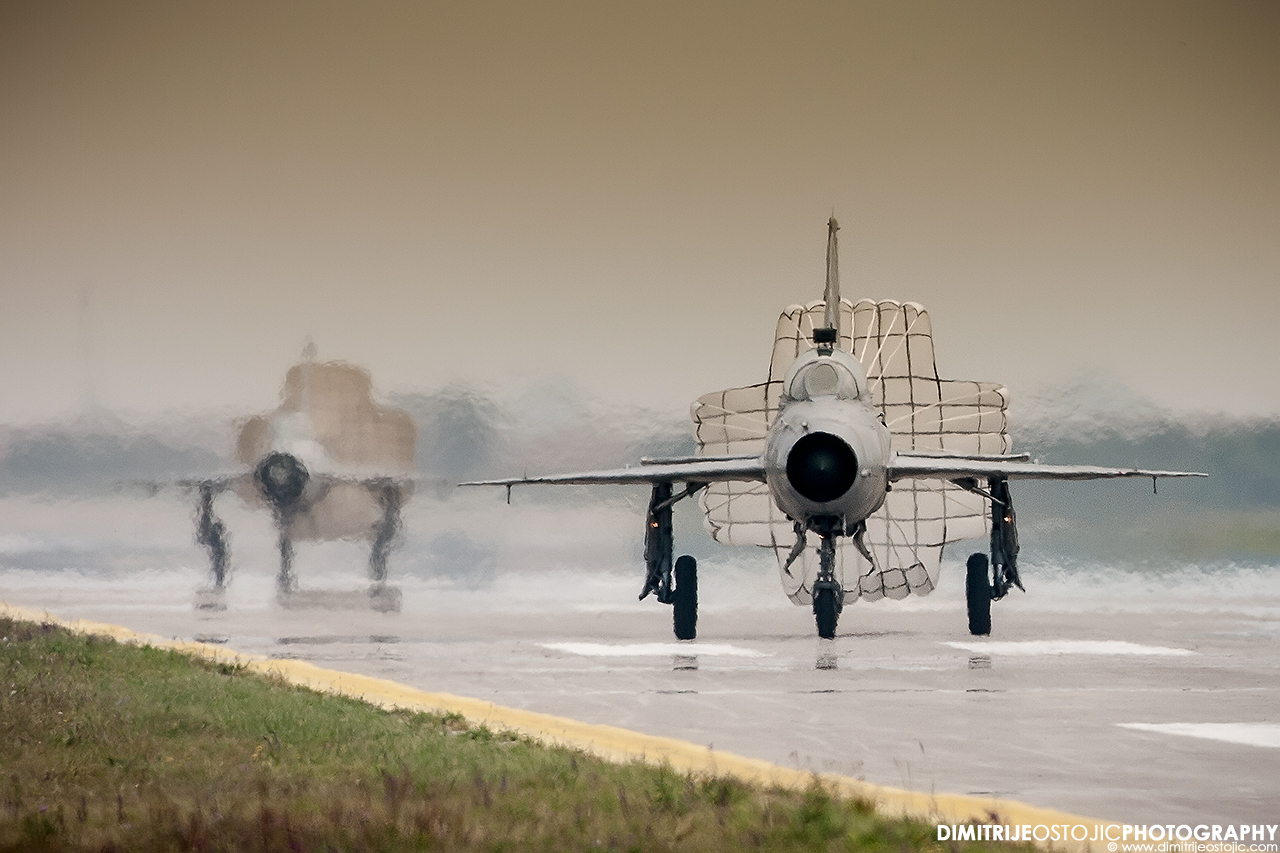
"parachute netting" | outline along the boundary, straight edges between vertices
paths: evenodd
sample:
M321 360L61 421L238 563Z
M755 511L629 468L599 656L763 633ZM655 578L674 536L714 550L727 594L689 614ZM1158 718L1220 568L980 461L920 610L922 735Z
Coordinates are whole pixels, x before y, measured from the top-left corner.
M895 450L938 450L956 453L1000 454L1009 452L1006 390L998 384L941 379L937 375L929 316L919 304L883 300L841 301L839 347L857 357L867 371L873 403L883 412ZM986 500L943 480L908 479L895 482L882 507L868 519L864 540L875 562L870 565L849 538L838 539L836 572L848 599L860 597L871 600L929 594L936 586L944 544L982 536L990 529ZM812 329L823 323L824 302L790 306L778 319L768 382L704 395L692 405L692 414L699 455L762 454L767 430L778 413L786 372L796 357L812 348ZM710 484L701 496L707 529L719 543L771 547L777 558L785 591L796 604L812 603L812 585L818 571L818 536L811 535L804 553L788 568L783 568L796 539L794 524L777 508L765 483L726 482Z

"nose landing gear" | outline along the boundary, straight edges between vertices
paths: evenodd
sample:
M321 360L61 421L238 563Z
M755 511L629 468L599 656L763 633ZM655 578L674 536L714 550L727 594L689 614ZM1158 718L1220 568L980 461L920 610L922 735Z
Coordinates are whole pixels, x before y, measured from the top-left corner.
M819 573L813 587L813 607L818 635L823 639L834 639L839 618L843 604L843 588L835 576L835 557L836 543L834 531L821 532L821 541L819 549Z

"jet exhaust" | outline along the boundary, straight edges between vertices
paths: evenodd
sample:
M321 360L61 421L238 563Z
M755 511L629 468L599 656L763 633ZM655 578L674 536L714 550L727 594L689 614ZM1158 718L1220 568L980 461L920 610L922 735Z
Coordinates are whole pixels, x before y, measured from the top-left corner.
M306 468L300 460L290 454L279 452L273 452L265 457L255 470L255 478L264 494L274 507L281 509L292 506L302 495L310 478Z
M849 490L855 481L858 470L857 458L850 446L841 438L826 432L811 432L797 440L788 455L786 467L787 479L801 496L818 503L825 503L839 498Z

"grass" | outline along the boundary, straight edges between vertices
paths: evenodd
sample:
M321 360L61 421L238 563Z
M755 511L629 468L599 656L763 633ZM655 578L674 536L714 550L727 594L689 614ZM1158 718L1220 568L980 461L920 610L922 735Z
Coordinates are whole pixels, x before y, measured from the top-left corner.
M806 791L763 789L726 777L692 777L644 764L609 764L573 750L546 747L512 734L469 725L461 716L382 711L353 699L324 695L224 664L74 633L52 626L0 618L0 851L359 851L764 850L966 851L1014 845L936 843L931 823L878 816L868 802L837 798L816 782Z

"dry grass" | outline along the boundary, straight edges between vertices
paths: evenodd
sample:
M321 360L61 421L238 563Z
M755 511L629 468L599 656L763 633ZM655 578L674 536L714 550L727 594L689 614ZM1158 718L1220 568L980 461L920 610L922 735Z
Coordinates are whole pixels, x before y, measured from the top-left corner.
M838 799L817 785L805 792L760 789L723 777L694 778L639 764L617 765L468 724L459 717L381 711L352 699L328 696L168 651L72 634L56 627L0 620L0 851L87 850L105 851L686 850L961 850L931 841L931 824L879 817L865 802ZM967 850L1001 845L964 845Z

